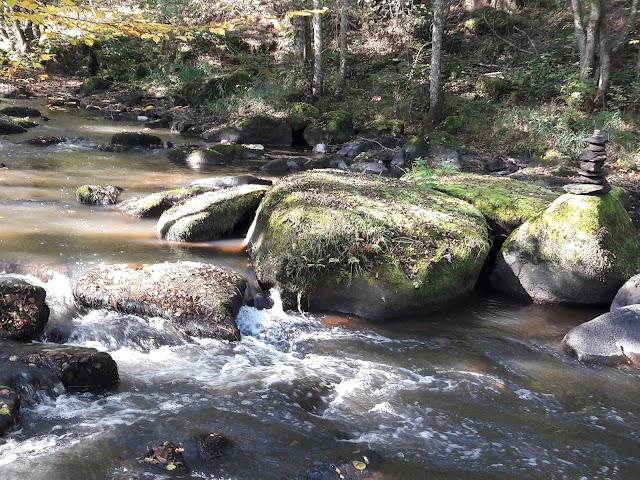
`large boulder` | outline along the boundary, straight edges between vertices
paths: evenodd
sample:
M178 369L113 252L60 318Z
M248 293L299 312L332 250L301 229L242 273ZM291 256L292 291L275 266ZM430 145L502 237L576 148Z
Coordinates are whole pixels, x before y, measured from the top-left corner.
M457 174L455 175L441 175L429 179L432 188L469 202L483 213L495 234L508 234L525 222L532 219L546 209L559 195L551 190L514 180L474 174Z
M235 187L243 185L266 185L270 186L274 183L270 180L260 178L250 174L242 174L238 175L209 177L195 180L190 184L193 186L203 186L220 189L223 188Z
M640 367L640 305L629 305L604 314L574 328L563 338L562 345L566 352L584 362L611 365L630 364Z
M62 383L66 389L85 389L108 388L117 385L119 381L117 365L110 355L92 348L52 344L19 344L5 340L0 340L0 364L8 362L22 363L30 367L41 367L53 372Z
M0 338L10 339L20 341L30 341L40 336L48 320L50 311L45 301L47 292L41 287L28 284L22 280L7 276L0 276Z
M12 106L0 109L0 115L4 115L14 117L41 117L41 112L35 108L18 106Z
M203 193L171 208L163 213L158 221L157 230L160 237L168 240L179 241L204 241L217 239L229 232L256 210L268 187L260 185L243 185L222 190Z
M387 319L405 316L418 311L432 311L461 298L473 288L489 250L488 229L485 219L477 209L467 203L411 182L332 170L316 170L284 177L266 196L259 209L250 239L250 251L258 277L263 284L276 284L280 286L286 307L298 305L313 310L329 310L355 314L372 319Z
M618 290L626 280L635 274L640 254L640 241L627 213L615 196L608 194L600 196L565 194L557 199L540 215L525 223L511 234L504 244L496 261L495 268L490 277L490 283L497 289L518 297L541 303L591 305L609 304Z
M149 265L135 267L124 264L114 265L105 265L89 270L77 280L74 290L74 296L79 302L88 307L109 309L122 312L146 316L156 316L170 320L182 331L190 335L231 340L239 340L239 332L234 320L241 306L246 284L244 278L236 272L209 264L190 262L178 262Z
M251 144L260 144L269 147L291 147L293 141L292 130L291 126L286 121L266 116L255 116L243 120L236 124L235 127L239 133L238 143Z

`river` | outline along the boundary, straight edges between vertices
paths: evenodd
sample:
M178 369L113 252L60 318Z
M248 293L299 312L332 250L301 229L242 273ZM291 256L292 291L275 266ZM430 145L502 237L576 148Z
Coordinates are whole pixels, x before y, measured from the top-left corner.
M45 287L52 312L49 324L70 323L74 327L69 343L107 350L118 363L121 382L116 390L99 393L65 393L22 405L21 428L0 440L0 478L7 480L73 480L143 478L265 479L338 478L333 464L369 447L384 458L377 477L389 480L422 479L625 479L640 478L640 385L637 369L586 366L560 352L559 342L569 329L603 311L534 306L481 290L453 309L385 324L375 324L345 315L315 315L281 310L276 291L274 308L260 311L244 306L237 319L243 339L235 343L185 337L160 320L98 310L86 312L75 305L70 291L74 277L99 263L193 260L243 270L247 260L239 255L225 255L215 248L221 241L188 246L157 240L154 221L133 219L111 207L85 206L75 202L75 189L82 184L117 185L124 188L122 199L189 184L195 179L232 171L202 172L169 162L165 150L108 153L91 148L98 143L107 143L114 132L140 130L140 125L112 122L77 110L47 112L51 120L25 134L0 137L0 160L10 167L0 171L0 262L53 265L59 271L47 282L29 279ZM168 439L184 447L189 473L140 473L139 460L149 447ZM195 455L194 435L219 430L234 442L231 451L211 468ZM17 144L24 139L57 134L74 140L44 148Z

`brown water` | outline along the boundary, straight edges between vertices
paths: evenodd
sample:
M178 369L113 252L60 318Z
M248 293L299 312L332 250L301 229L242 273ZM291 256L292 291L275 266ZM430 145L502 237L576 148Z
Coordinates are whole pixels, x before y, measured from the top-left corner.
M51 112L51 121L24 135L0 138L0 160L11 167L0 172L0 262L54 264L68 268L69 275L56 274L45 286L52 311L50 323L70 322L74 330L69 342L109 351L119 365L122 382L115 392L52 395L22 408L22 429L0 441L0 479L68 480L139 478L271 479L300 478L337 478L332 464L360 449L373 448L386 459L380 470L385 479L488 479L508 477L530 479L627 479L640 477L640 384L637 370L587 367L562 354L557 345L571 327L601 312L534 306L481 291L455 309L380 326L342 315L307 315L283 311L278 303L268 312L243 306L238 321L243 337L237 344L190 338L176 333L162 321L101 311L86 312L74 306L70 290L74 276L101 262L205 261L242 270L245 258L218 254L214 244L171 244L156 239L154 221L133 219L110 207L93 207L76 204L74 190L83 183L123 186L123 198L189 184L194 179L212 175L169 162L165 151L114 153L99 152L90 145L107 142L113 132L140 128L74 113ZM179 475L144 472L137 461L149 445L168 439L183 445L190 473ZM234 441L232 452L210 468L196 457L192 436L218 429ZM16 145L21 139L48 134L83 139L45 148Z

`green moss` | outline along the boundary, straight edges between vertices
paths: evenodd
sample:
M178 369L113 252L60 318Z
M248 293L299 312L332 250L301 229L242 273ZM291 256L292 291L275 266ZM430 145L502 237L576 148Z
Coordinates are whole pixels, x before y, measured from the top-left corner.
M320 112L318 108L314 106L307 103L301 102L295 102L291 107L291 111L293 114L297 114L301 115L305 117L318 118L320 117Z
M467 174L437 176L433 179L434 184L432 188L470 203L480 210L490 222L509 232L539 214L557 198L558 194L544 188L514 180L483 175Z
M91 186L87 185L85 185L77 188L76 193L76 198L78 202L82 203L86 203L88 202L93 190L92 190Z
M509 91L510 85L507 80L497 77L490 77L482 76L477 79L475 86L476 93L481 97L492 99L496 99Z
M403 121L396 119L388 119L378 114L374 120L366 124L365 129L367 131L376 134L390 134L396 137L401 137L404 131L405 125Z
M352 131L353 127L353 119L350 113L340 110L328 112L322 115L321 119L325 126L326 131L330 135L336 135L341 134L346 131Z
M464 146L464 142L458 138L446 132L441 131L437 132L431 132L429 135L429 144L432 146L438 146L446 148L458 148Z
M265 198L258 212L257 224L252 241L256 271L264 278L274 278L295 294L305 294L321 287L327 282L374 282L394 291L413 296L440 293L454 285L460 287L462 277L467 281L466 288L473 285L489 246L484 218L474 207L441 193L422 189L419 185L405 183L379 177L346 174L333 171L316 171L285 177Z

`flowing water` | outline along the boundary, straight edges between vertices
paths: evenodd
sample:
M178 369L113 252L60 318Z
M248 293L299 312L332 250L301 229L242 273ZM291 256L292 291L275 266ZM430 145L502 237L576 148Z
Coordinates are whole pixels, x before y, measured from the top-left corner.
M243 271L246 258L222 254L214 242L189 246L157 240L154 221L131 219L113 208L79 205L75 200L75 187L84 184L118 185L125 189L122 199L187 184L213 173L190 170L167 160L166 151L107 153L91 148L117 132L141 127L111 122L76 111L49 113L51 120L23 135L0 138L0 160L11 168L0 172L0 261L48 265L56 272L46 284L27 276L47 289L52 324L71 325L70 343L108 351L118 363L121 383L113 392L48 394L22 406L21 429L0 440L0 479L68 480L145 478L261 479L338 478L334 465L359 450L373 449L383 457L378 479L486 479L510 477L528 479L627 479L640 477L640 385L637 370L585 366L564 355L557 347L563 335L572 327L602 312L534 306L480 291L457 308L379 326L350 316L302 314L283 310L277 301L270 311L243 307L238 318L243 340L232 343L186 337L161 320L77 308L71 294L73 278L98 263L192 260L209 262ZM142 469L139 460L149 447L166 440L183 445L189 473L175 474ZM234 442L230 453L211 466L196 457L193 436L214 431L222 432ZM60 135L74 140L45 148L15 144L23 139L43 135Z

